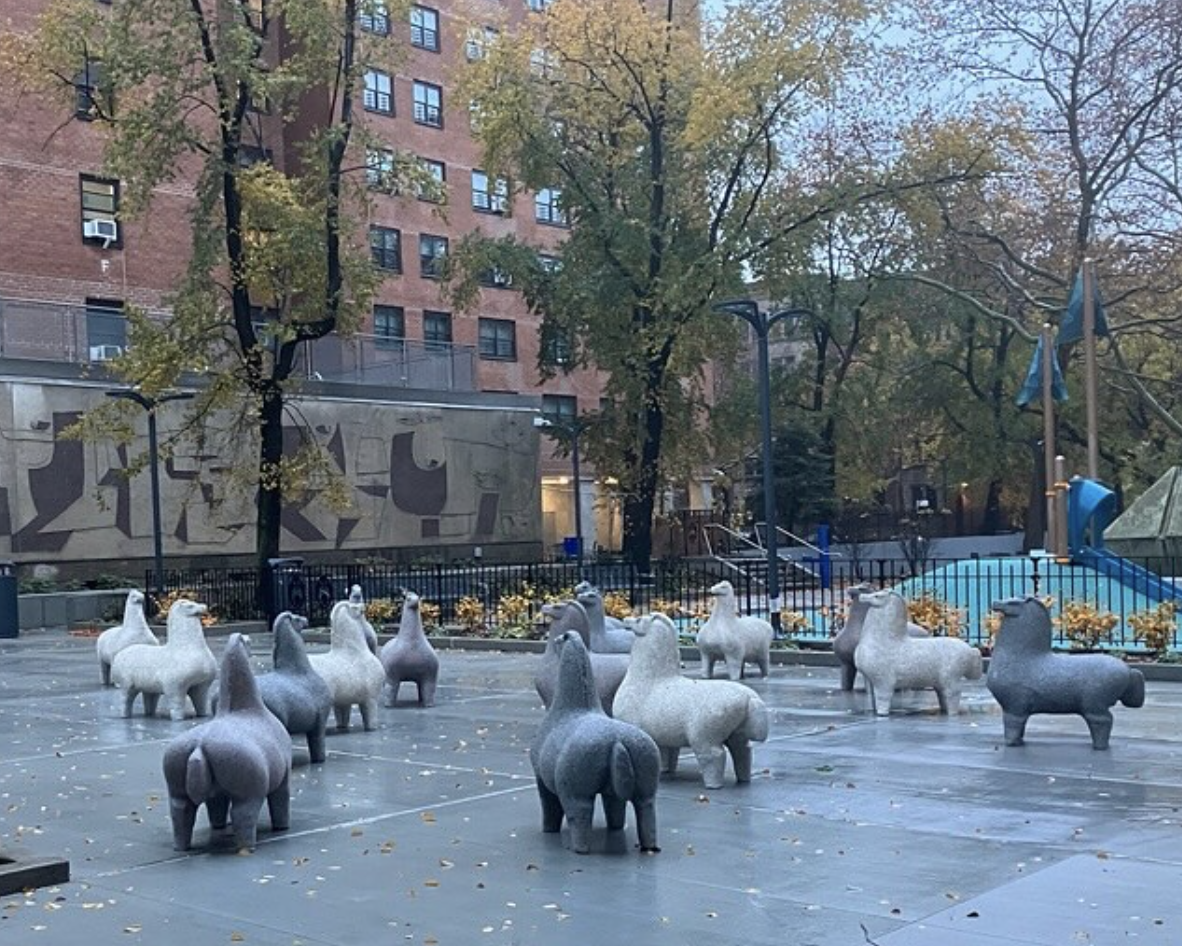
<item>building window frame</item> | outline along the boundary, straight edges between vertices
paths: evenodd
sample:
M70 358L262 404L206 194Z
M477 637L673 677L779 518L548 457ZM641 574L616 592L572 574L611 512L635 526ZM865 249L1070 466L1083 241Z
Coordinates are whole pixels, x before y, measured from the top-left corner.
M394 105L394 79L389 73L378 69L367 69L363 77L363 108L367 111L391 116L395 114Z
M371 0L362 3L358 13L358 25L363 31L383 36L389 35L390 29L390 20L388 8L384 0Z
M418 199L432 203L445 203L447 198L446 188L447 182L447 171L445 162L419 156L418 160L423 170L436 181L439 186L439 193L438 197L432 195L420 186L417 195Z
M450 312L434 310L423 310L423 333L424 347L430 351L441 351L449 349L453 344L453 318Z
M484 171L474 169L471 173L471 203L472 209L478 212L502 215L507 212L509 197L508 182L502 178L492 178Z
M119 213L121 185L119 180L90 174L79 174L80 224L83 243L97 243L106 247L123 248L123 229L119 220ZM85 232L86 224L90 221L109 221L115 225L115 237L111 239L100 236L87 236Z
M541 412L544 417L560 425L571 426L578 420L578 399L576 395L554 394L543 394Z
M377 225L371 225L369 231L371 259L375 267L385 272L402 274L402 248L401 231L396 228Z
M440 129L444 127L443 110L443 87L417 79L413 82L413 117L416 124Z
M365 172L367 186L372 189L381 189L388 188L394 171L395 164L393 150L386 148L367 148Z
M480 358L484 360L517 361L516 322L512 320L480 317L478 321L478 353Z
M419 240L420 276L425 279L440 279L447 257L449 249L449 241L447 237L434 234L420 233Z
M538 190L535 194L535 222L550 226L565 227L569 225L567 212L562 206L562 191L558 188L549 187Z
M488 25L481 27L470 27L467 33L465 45L465 57L468 62L474 62L484 59L488 52L488 48L499 38L499 31L494 27Z
M440 36L440 15L437 9L418 4L412 4L409 14L411 43L414 47L437 53L441 51Z
M87 57L74 79L75 99L74 115L78 120L88 122L100 119L111 119L113 112L113 97L106 79L105 68L100 60Z
M376 348L384 350L402 350L405 346L406 335L405 326L405 309L401 306L382 304L373 304L373 326L374 344Z

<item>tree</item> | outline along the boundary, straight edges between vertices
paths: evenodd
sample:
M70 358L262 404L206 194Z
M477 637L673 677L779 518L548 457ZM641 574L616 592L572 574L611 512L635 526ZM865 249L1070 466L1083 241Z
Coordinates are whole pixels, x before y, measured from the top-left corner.
M92 96L92 115L103 128L105 171L122 182L124 213L148 214L157 187L175 180L192 183L192 248L185 277L171 301L171 317L163 323L131 311L130 350L113 364L117 375L151 399L187 375L200 389L185 422L191 435L214 437L213 416L234 410L238 419L219 425L231 433L225 455L241 457L244 430L255 460L236 472L256 498L256 553L264 599L266 561L280 552L280 517L285 499L330 469L311 437L300 433L285 445L285 419L301 430L287 406L301 345L353 328L368 305L375 277L353 216L365 197L346 156L367 142L353 107L360 70L380 57L357 31L358 14L377 10L368 0L123 0L111 6L64 0L51 4L33 35L4 37L5 61L27 87L75 102L79 67L102 63L102 95ZM131 438L122 402L94 410L81 423L83 436Z
M1042 321L1058 319L1083 260L1096 259L1112 332L1103 362L1111 390L1136 395L1142 407L1113 412L1143 426L1149 412L1176 437L1182 430L1162 386L1177 380L1172 376L1148 378L1123 355L1126 339L1151 338L1173 345L1177 337L1177 303L1182 287L1178 238L1177 131L1182 99L1182 8L1170 0L1080 0L1079 4L1020 0L933 2L918 0L913 4L919 57L937 69L951 108L983 107L1008 115L1015 147L1010 150L1002 212L995 207L996 192L982 190L977 201L940 205L939 245L971 263L959 272L917 269L908 277L957 296L982 318L1004 323L1032 342ZM1106 461L1114 478L1119 477L1121 449L1109 449ZM1133 343L1134 359L1144 366L1145 346ZM1078 434L1069 410L1066 432L1070 440Z
M659 488L674 472L703 456L703 413L709 401L707 362L734 347L735 327L710 304L742 291L742 280L773 250L801 260L809 228L829 216L895 192L960 177L972 163L900 180L881 166L872 174L813 181L798 164L795 144L832 91L837 78L865 53L865 7L843 0L805 4L768 0L727 8L716 21L704 21L673 3L646 5L629 0L558 0L497 42L471 69L465 83L487 170L545 195L547 216L557 193L557 215L572 226L561 245L561 268L531 265L522 246L475 241L467 248L482 266L494 252L520 277L530 303L544 316L544 336L563 339L570 354L564 366L587 364L604 373L609 406L594 416L587 449L597 468L618 478L623 496L626 552L641 569L649 568L653 508Z

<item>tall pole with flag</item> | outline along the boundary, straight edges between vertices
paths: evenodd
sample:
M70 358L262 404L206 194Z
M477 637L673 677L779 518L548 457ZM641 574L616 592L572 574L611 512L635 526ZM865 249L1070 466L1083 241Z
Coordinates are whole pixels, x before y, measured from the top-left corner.
M1048 549L1054 547L1056 534L1055 481L1055 432L1054 401L1067 399L1067 392L1058 365L1052 333L1052 326L1047 322L1042 328L1036 348L1023 385L1016 398L1017 406L1023 407L1041 397L1043 412L1044 483L1046 509L1046 529L1044 545Z
M1097 371L1096 366L1096 312L1094 296L1094 277L1093 266L1090 260L1085 260L1082 269L1083 321L1083 336L1085 356L1085 381L1088 475L1090 479L1097 480L1099 476L1098 467Z
M1085 398L1087 433L1087 461L1089 478L1098 480L1098 404L1096 339L1108 335L1109 331L1094 271L1094 262L1085 259L1076 277L1064 316L1055 342L1056 346L1071 345L1082 341L1084 346L1085 376Z

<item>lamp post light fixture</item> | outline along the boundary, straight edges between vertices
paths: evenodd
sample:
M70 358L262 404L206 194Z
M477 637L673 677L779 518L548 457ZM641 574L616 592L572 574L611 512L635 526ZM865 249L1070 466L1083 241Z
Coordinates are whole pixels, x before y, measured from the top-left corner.
M132 401L144 409L148 419L148 443L154 558L155 598L158 605L164 594L163 553L160 494L158 443L156 417L157 408L165 402L192 399L195 395L191 392L163 393L152 398L133 388L105 392L109 398Z
M569 440L571 456L573 487L573 505L576 551L576 573L581 577L583 562L583 531L581 501L581 482L579 437L590 427L590 423L577 417L567 419L551 414L535 416L533 423L536 428L554 430L558 436Z
M712 308L741 318L751 326L757 339L758 361L757 367L762 441L762 475L764 518L767 525L767 591L769 600L770 620L777 637L781 630L780 610L782 605L780 592L777 520L773 469L770 392L769 335L771 328L784 319L812 316L811 310L799 308L786 308L769 313L761 310L755 300L733 300L715 304Z

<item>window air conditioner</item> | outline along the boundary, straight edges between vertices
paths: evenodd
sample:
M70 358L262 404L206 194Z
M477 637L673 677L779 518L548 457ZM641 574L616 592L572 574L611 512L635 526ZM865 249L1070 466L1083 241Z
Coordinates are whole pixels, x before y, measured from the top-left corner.
M101 239L108 243L118 240L118 225L115 220L107 219L91 219L83 222L83 235L89 239Z
M93 345L89 347L90 360L93 362L106 361L120 356L124 350L122 346L115 344L104 344L100 345Z

